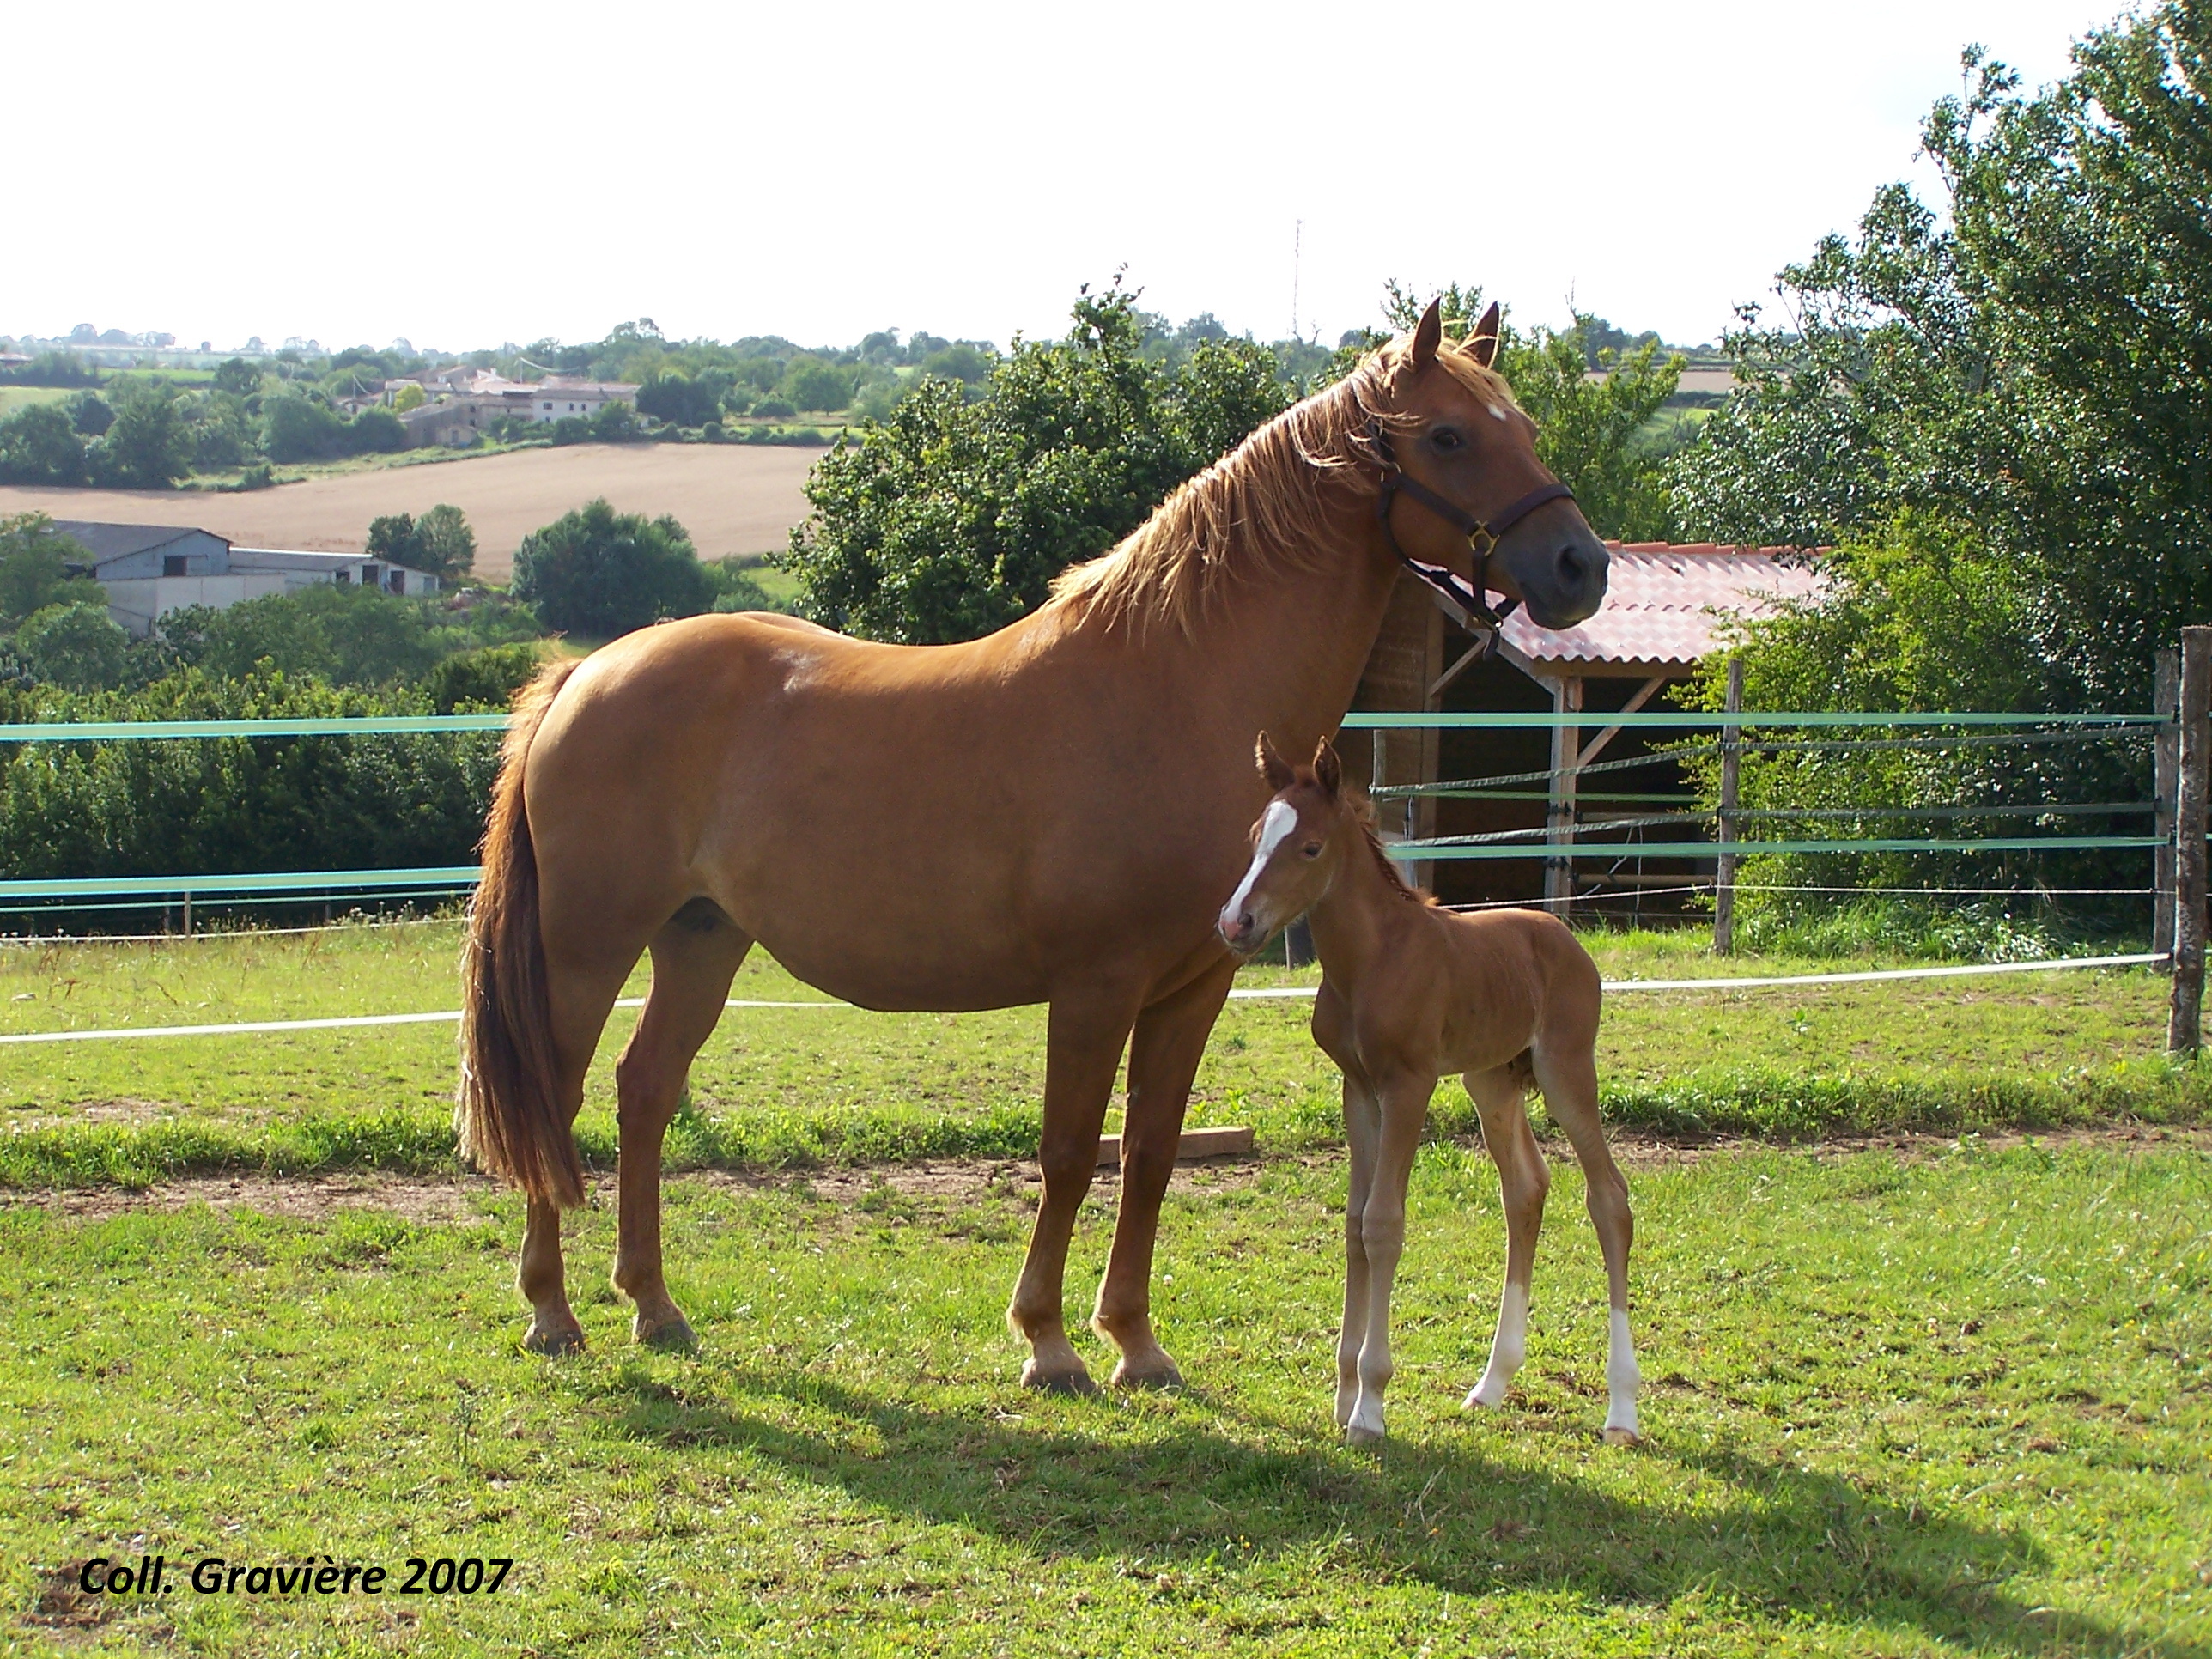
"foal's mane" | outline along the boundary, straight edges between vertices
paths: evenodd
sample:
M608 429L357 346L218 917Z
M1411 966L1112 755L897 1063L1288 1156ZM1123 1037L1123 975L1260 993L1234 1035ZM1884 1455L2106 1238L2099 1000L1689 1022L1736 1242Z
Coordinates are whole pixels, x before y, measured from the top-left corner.
M1399 340L1371 352L1345 379L1284 411L1172 493L1140 526L1105 555L1064 571L1053 584L1054 604L1079 620L1097 617L1109 626L1127 622L1140 629L1162 619L1189 632L1210 599L1228 580L1317 568L1334 550L1343 507L1374 500L1379 480L1359 464L1371 458L1370 422L1402 428L1408 419L1395 409L1401 381L1410 372L1407 343ZM1438 350L1437 362L1474 394L1493 404L1513 404L1504 379L1449 343Z
M1370 799L1364 793L1347 788L1346 793L1353 823L1360 833L1367 848L1389 884L1400 896L1421 905L1434 906L1438 902L1433 895L1407 882L1398 861L1389 857L1378 828L1376 811Z

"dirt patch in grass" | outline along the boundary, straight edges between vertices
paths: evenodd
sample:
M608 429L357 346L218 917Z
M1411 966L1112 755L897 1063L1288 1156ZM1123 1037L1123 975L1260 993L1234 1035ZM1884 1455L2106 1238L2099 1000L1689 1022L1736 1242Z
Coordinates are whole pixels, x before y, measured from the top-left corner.
M241 1176L194 1178L138 1188L103 1188L0 1194L0 1206L34 1206L73 1218L100 1219L137 1211L173 1212L204 1204L303 1220L322 1220L343 1211L368 1209L394 1213L417 1223L472 1218L509 1189L487 1176L410 1177L364 1173L311 1177ZM1612 1138L1616 1158L1629 1170L1686 1166L1761 1151L1820 1161L1883 1152L1911 1161L1957 1154L1963 1144L1990 1154L2032 1144L2057 1152L2080 1146L2141 1152L2189 1150L2212 1155L2212 1128L2130 1126L1972 1136L1899 1135L1781 1145L1736 1138L1685 1144L1627 1133ZM977 1159L796 1171L690 1171L666 1177L666 1187L748 1194L775 1190L805 1192L827 1203L854 1208L885 1189L906 1198L967 1200L994 1195L1033 1194L1042 1186L1039 1165L1033 1160ZM1341 1152L1324 1151L1267 1157L1248 1155L1188 1161L1176 1166L1173 1186L1186 1190L1221 1190L1249 1184L1272 1165L1330 1168L1344 1162ZM1555 1164L1571 1163L1572 1152L1562 1136L1545 1137L1546 1155ZM611 1175L594 1182L591 1203L611 1206L617 1188ZM1093 1194L1115 1192L1119 1171L1108 1165L1094 1176Z

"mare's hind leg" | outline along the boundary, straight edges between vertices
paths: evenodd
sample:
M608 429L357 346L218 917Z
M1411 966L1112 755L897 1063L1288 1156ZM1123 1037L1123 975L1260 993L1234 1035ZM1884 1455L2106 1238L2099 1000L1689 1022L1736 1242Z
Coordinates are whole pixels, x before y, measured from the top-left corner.
M1134 994L1122 1000L1095 993L1088 997L1055 997L1048 1012L1047 1079L1039 1156L1043 1190L1023 1269L1006 1315L1010 1327L1031 1346L1020 1379L1025 1387L1076 1394L1095 1392L1095 1384L1066 1335L1063 1303L1066 1262L1075 1218L1096 1170L1099 1136L1121 1054L1136 1014Z
M1588 1210L1599 1237L1607 1273L1610 1310L1607 1368L1609 1408L1602 1433L1608 1443L1635 1444L1641 1438L1636 1404L1640 1378L1629 1327L1627 1270L1633 1230L1627 1185L1606 1143L1597 1105L1597 1083L1594 1056L1589 1046L1578 1045L1564 1055L1548 1054L1540 1047L1535 1057L1535 1076L1544 1093L1547 1112L1569 1137L1585 1176Z
M619 1212L613 1283L635 1302L634 1339L659 1346L689 1346L696 1341L690 1325L668 1293L663 1272L659 1182L665 1133L681 1101L691 1062L723 1013L729 986L753 942L719 908L702 899L689 903L658 932L652 943L653 981L640 1021L617 1065L619 1139Z
M1109 1261L1099 1288L1092 1326L1115 1344L1122 1354L1111 1379L1116 1386L1171 1388L1182 1386L1181 1373L1157 1340L1150 1317L1149 1291L1159 1211L1176 1158L1188 1097L1210 1032L1235 975L1236 962L1225 957L1218 966L1139 1014L1131 1039L1128 1064L1129 1096L1122 1139L1121 1193Z
M611 953L587 963L548 957L547 989L562 1121L571 1125L582 1103L586 1077L602 1029L630 965ZM583 1348L585 1337L566 1297L559 1206L532 1200L526 1206L525 1235L518 1266L517 1285L532 1309L532 1319L522 1343L531 1352L556 1357Z
M1525 1358L1533 1265L1549 1182L1549 1171L1530 1128L1525 1108L1526 1073L1516 1064L1464 1074L1462 1080L1478 1110L1486 1146L1498 1167L1508 1235L1507 1262L1493 1346L1484 1376L1462 1402L1465 1407L1500 1406Z

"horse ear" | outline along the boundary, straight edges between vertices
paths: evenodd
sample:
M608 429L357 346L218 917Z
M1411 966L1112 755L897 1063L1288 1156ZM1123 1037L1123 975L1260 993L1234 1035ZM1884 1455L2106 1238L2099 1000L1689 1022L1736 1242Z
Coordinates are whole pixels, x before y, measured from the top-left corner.
M1468 339L1468 348L1479 364L1486 368L1493 366L1498 345L1501 328L1501 316L1498 303L1493 301L1474 328Z
M1418 368L1425 367L1435 361L1442 339L1441 297L1432 301L1421 317L1413 333L1411 355L1413 362Z
M1280 793L1295 781L1295 770L1274 748L1268 734L1263 731L1258 735L1255 750L1255 763L1273 793Z
M1324 736L1317 744L1312 763L1314 771L1326 795L1334 799L1339 793L1341 782L1341 768L1340 757L1329 739Z

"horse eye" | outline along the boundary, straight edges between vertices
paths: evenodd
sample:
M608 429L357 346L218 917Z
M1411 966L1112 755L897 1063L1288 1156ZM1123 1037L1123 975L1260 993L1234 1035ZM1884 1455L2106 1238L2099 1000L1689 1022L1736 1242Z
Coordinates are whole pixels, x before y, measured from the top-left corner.
M1323 844L1318 841L1306 844L1302 850L1303 857L1310 860L1318 857L1323 849Z
M1449 427L1440 427L1431 434L1431 441L1433 447L1439 450L1447 451L1455 450L1462 446L1465 441L1462 434L1456 429Z

